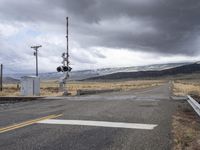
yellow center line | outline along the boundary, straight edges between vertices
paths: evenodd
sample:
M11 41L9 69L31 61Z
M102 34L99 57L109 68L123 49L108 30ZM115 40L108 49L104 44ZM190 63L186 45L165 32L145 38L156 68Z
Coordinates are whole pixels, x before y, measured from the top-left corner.
M0 131L3 130L15 127L16 126L22 125L25 124L32 122L36 120L44 119L55 116L53 115L49 115L51 116L44 117L37 119L26 121L21 123L10 125L12 126L8 126L6 127L0 128Z
M16 124L1 128L0 129L0 133L2 133L16 129L21 128L26 126L31 125L43 120L56 118L62 116L62 114L58 114L60 115L51 115L44 117L31 120Z

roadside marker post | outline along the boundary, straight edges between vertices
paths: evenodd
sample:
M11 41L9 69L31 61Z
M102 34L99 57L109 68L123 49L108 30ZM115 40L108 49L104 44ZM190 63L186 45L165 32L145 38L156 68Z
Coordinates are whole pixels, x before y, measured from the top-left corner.
M0 65L1 66L0 73L0 91L3 91L3 64Z

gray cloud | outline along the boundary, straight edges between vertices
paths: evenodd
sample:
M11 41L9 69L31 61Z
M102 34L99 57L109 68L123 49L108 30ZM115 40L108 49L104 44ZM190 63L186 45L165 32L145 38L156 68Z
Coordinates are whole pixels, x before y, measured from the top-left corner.
M94 57L103 58L106 57L99 52L92 49L92 47L103 47L125 49L136 51L140 51L168 55L180 54L193 56L199 53L200 44L200 34L199 30L200 26L200 1L196 0L50 0L0 0L0 22L12 24L17 22L35 24L43 24L48 31L61 32L65 31L65 16L70 16L70 38L78 43L80 47L90 51ZM84 61L88 63L90 62L94 62L94 60L85 60L78 56L77 58L80 62Z
M124 48L133 49L133 50L137 49L149 52L155 52L169 54L180 54L193 55L199 52L199 48L198 41L195 43L199 36L199 30L200 20L198 19L200 14L200 2L196 0L186 1L188 0L155 0L150 3L150 1L144 1L140 2L136 0L134 1L111 1L104 1L96 2L96 4L90 4L90 9L85 9L83 16L78 9L74 9L73 13L76 16L83 17L88 24L89 25L82 29L85 30L81 32L84 34L88 33L93 40L89 39L87 43L88 44L90 40L95 42L90 44L100 45L107 47ZM130 18L130 21L137 22L141 23L141 28L134 27L130 26L122 31L120 30L113 30L111 29L119 25L121 29L122 28L126 27L126 24L130 24L130 22L125 22L121 27L117 21L124 17ZM93 28L94 23L100 26L102 21L111 19L110 24L106 27L110 26L111 30L104 28L99 27L98 29ZM155 30L152 32L144 32L147 28L151 28ZM94 19L88 22L88 18ZM116 21L112 23L112 19L116 19Z

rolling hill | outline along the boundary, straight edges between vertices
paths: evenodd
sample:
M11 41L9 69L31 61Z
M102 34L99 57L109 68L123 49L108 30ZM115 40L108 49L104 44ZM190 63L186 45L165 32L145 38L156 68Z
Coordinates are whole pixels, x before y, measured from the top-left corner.
M87 80L106 80L123 79L131 79L144 78L148 78L165 77L169 76L172 77L178 75L186 75L196 73L200 73L200 64L198 61L197 63L189 64L184 65L172 68L170 68L162 70L152 70L146 71L128 72L120 72L107 75L100 76L86 79Z
M83 80L89 78L96 78L109 75L112 74L121 74L125 73L129 74L129 72L140 72L140 73L148 71L159 71L172 68L181 66L186 65L191 63L169 63L167 64L158 64L142 66L124 67L110 68L106 68L90 70L85 70L73 71L70 73L70 77L69 80ZM41 79L44 80L58 80L64 74L55 72L50 72L48 73L41 73L39 74ZM35 73L31 74L20 74L17 73L13 74L8 74L4 76L13 78L17 79L19 79L23 76L32 75ZM126 74L125 76L127 76Z

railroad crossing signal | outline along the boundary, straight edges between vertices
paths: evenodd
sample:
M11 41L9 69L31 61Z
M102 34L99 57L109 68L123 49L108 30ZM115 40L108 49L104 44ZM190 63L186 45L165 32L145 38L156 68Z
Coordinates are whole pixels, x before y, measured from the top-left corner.
M68 31L68 17L66 17L66 52L62 53L62 57L63 59L62 64L63 64L62 66L58 66L57 68L57 72L63 72L64 76L60 78L59 83L60 81L60 91L64 91L67 96L68 92L65 87L66 81L68 77L69 79L69 73L72 69L69 65L69 47L68 40L69 42Z

